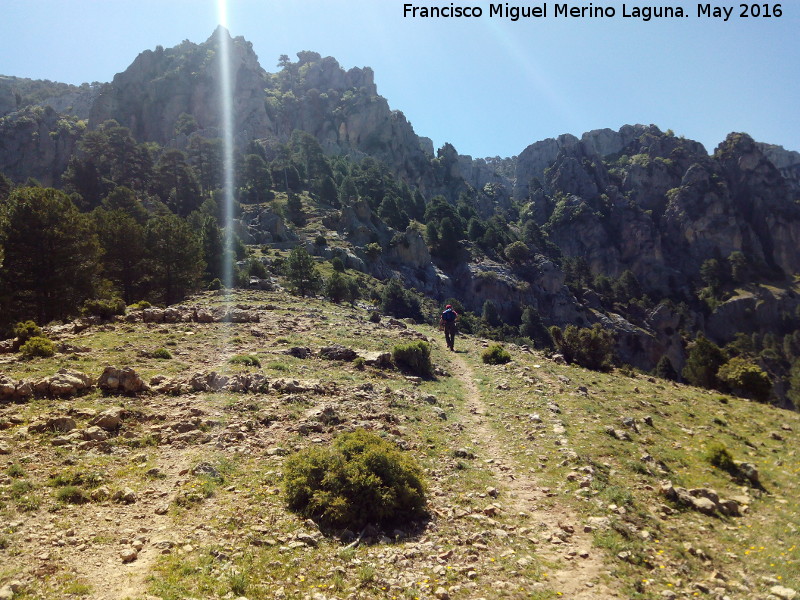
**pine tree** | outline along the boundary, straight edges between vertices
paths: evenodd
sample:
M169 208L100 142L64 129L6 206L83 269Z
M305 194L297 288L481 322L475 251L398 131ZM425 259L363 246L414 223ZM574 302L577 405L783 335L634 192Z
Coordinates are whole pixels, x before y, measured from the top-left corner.
M304 247L298 245L290 254L286 263L286 275L293 292L303 297L315 294L319 291L322 285L322 278L318 271L313 258L308 253Z
M692 385L712 389L720 387L717 377L718 370L726 362L726 357L720 348L701 334L699 334L690 350L686 364L682 372L683 378Z
M674 381L678 380L678 375L669 358L664 354L656 365L655 374L658 378Z
M167 304L172 304L184 298L186 294L197 289L205 267L202 248L198 237L183 219L173 214L155 216L148 222L145 231L147 254L146 262L151 281L151 289L160 300Z
M0 287L10 293L7 306L0 318L4 321L31 319L42 323L76 314L80 305L94 294L99 275L101 251L92 220L88 215L81 214L67 195L54 189L37 187L33 188L18 188L11 193L7 202L2 244L5 254L0 273Z

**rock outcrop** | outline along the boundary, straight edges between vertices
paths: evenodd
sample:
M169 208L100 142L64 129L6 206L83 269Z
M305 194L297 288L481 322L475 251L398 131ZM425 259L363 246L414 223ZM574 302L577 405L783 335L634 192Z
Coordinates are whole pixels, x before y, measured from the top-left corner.
M105 86L91 109L90 126L95 127L111 118L129 129L138 141L156 141L164 146L177 138L176 125L182 114L192 115L200 131L207 137L220 137L222 113L220 53L220 42L228 42L230 50L232 93L234 105L234 126L239 143L243 144L251 139L265 137L272 133L272 124L264 105L264 91L267 75L260 65L250 43L240 37L232 38L225 28L219 27L207 41L200 45L185 41L174 48L166 49L160 47L142 52L126 70L116 75L112 83Z

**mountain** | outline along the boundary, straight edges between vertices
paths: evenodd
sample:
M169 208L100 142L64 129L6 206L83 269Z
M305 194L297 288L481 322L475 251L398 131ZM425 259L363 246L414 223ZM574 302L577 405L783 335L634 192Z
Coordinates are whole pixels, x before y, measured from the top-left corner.
M493 335L506 338L519 328L526 308L545 326L601 326L614 332L618 362L651 371L665 356L678 374L686 364L692 342L700 332L727 349L730 358L743 355L771 376L775 400L787 407L791 365L800 354L793 336L800 325L800 154L752 140L746 133L731 133L710 155L702 145L651 125L629 125L534 142L515 157L472 159L448 144L437 150L379 95L369 67L344 70L335 59L303 50L294 62L283 56L279 73L264 71L250 43L220 28L206 41L144 51L110 83L76 86L0 77L0 172L18 185L32 178L45 185L63 186L80 196L87 211L118 186L129 186L150 209L159 201L184 218L201 209L219 183L203 171L201 146L220 137L220 40L231 43L235 138L240 166L237 196L242 203L236 229L244 245L303 245L323 259L342 258L346 265L387 281L395 278L435 299L460 298L464 308L480 316L489 302L500 318ZM135 171L120 176L99 149L123 138L130 152L117 160ZM287 213L289 196L300 193L303 219ZM191 184L178 185L178 166ZM269 185L260 182L262 170L270 170ZM331 239L330 245L313 243L319 237Z

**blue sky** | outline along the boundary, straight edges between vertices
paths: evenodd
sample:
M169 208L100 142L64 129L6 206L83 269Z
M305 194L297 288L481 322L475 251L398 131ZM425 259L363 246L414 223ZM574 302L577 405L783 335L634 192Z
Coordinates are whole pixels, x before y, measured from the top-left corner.
M279 56L309 49L336 58L344 68L372 66L379 93L408 118L419 135L431 137L437 147L448 141L461 153L477 157L518 155L528 144L549 137L632 123L654 124L703 143L709 152L731 131L745 131L758 140L800 151L800 43L800 3L782 4L782 18L739 18L739 4L715 5L735 8L729 20L697 17L697 4L652 2L660 6L682 7L689 17L649 20L622 17L622 3L574 1L569 6L614 7L615 18L556 18L552 14L557 3L527 2L519 6L548 6L549 18L510 20L488 16L490 1L453 0L453 6L480 6L485 14L480 18L404 19L403 0L228 0L228 25L231 33L251 41L264 69L274 73ZM172 46L186 39L200 43L209 37L219 21L216 0L0 0L0 74L70 82L107 81L127 67L141 50ZM418 6L450 6L451 1L427 0Z

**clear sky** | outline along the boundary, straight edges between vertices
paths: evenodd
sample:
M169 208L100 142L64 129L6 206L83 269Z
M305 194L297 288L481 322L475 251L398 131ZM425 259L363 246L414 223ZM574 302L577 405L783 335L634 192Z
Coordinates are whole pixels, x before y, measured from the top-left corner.
M740 4L708 5L733 9L729 19L698 16L698 4L650 2L654 5L683 9L688 17L642 19L623 16L623 3L574 1L569 7L614 8L615 17L556 17L556 2L507 3L511 6L548 7L548 18L522 18L516 21L489 15L491 2L480 0L422 0L415 6L481 7L482 18L404 18L404 0L228 0L228 27L233 35L249 39L265 70L275 72L279 55L311 50L335 57L344 68L371 66L379 91L394 109L402 110L418 134L432 138L436 147L450 141L460 153L477 157L518 155L528 144L549 137L635 123L652 124L703 143L709 152L731 131L745 131L758 140L800 150L800 2L782 3L782 17L740 17ZM205 42L219 22L216 0L0 0L0 74L68 82L109 81L143 50L171 46L186 40Z

